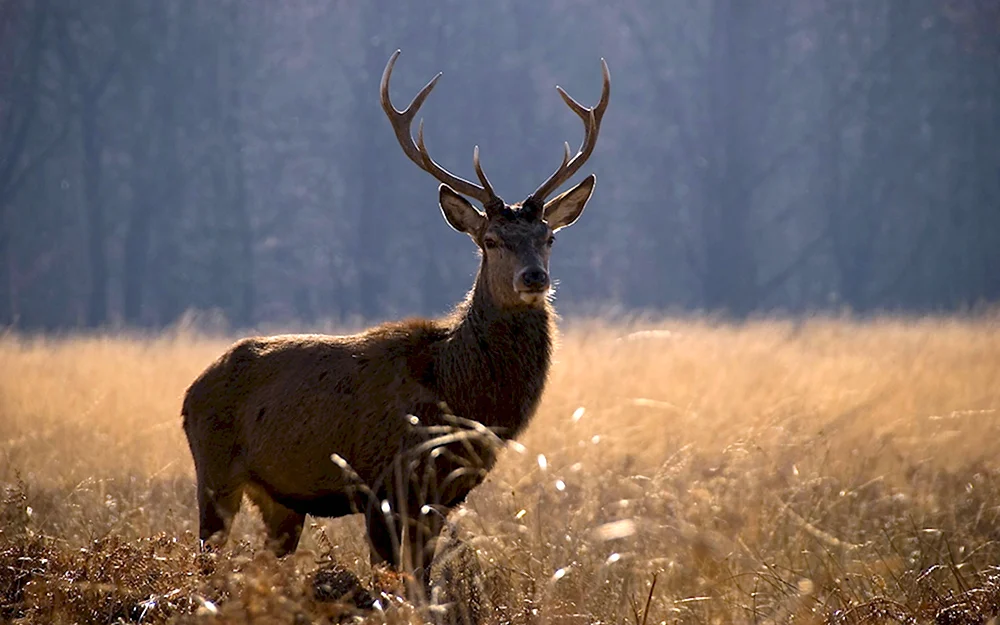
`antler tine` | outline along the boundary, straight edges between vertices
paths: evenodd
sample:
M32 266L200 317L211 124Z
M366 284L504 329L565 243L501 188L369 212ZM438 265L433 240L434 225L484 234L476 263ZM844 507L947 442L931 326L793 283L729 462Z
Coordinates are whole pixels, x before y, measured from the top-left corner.
M478 156L475 160L478 177L485 183L482 187L453 174L435 162L427 152L423 138L423 121L419 123L417 143L414 143L411 131L412 121L442 74L440 72L420 90L406 109L399 111L392 105L389 93L389 85L394 65L402 51L396 50L391 56L384 71L380 85L380 99L382 107L390 122L397 139L403 151L410 160L441 182L451 187L459 193L480 201L483 205L494 204L497 198L478 164Z
M485 191L492 196L496 197L488 178L482 168L480 162L479 154L480 154L478 145L474 146L473 162L476 173Z
M568 107L584 122L585 135L583 142L575 156L569 158L569 144L565 144L566 150L561 166L529 197L542 204L550 194L574 175L590 157L595 147L602 119L609 102L610 92L610 74L606 61L601 58L603 83L601 97L597 105L592 108L585 107L574 99L560 87L555 87Z

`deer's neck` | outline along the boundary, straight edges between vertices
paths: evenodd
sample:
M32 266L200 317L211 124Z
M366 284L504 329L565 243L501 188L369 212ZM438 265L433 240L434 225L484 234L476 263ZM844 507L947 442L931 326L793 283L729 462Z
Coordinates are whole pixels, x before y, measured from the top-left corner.
M538 406L548 373L555 334L554 311L548 303L541 307L500 308L490 295L483 279L477 279L476 284L466 300L456 309L451 332L442 349L437 369L443 383L442 393L450 407L457 416L476 420L489 427L497 428L500 435L512 439L526 426Z

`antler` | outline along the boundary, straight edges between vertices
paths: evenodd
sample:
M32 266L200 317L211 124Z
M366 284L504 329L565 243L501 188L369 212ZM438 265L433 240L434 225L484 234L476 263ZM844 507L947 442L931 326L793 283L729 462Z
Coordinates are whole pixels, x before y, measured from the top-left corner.
M477 176L482 184L481 186L453 174L442 167L431 158L426 149L423 136L423 121L418 125L417 142L414 143L411 132L412 120L442 74L438 74L418 92L408 107L402 111L396 110L391 102L389 94L389 84L394 65L401 51L397 49L390 58L383 73L380 86L381 105L389 119L399 143L407 157L422 169L459 193L480 201L489 213L504 203L494 192L480 164L478 145L474 150L473 160Z
M596 144L601 122L609 101L610 91L610 74L606 61L601 58L603 77L603 85L601 97L599 103L593 108L584 107L570 96L560 87L556 87L561 97L574 113L583 121L585 129L585 137L580 149L571 159L569 142L565 143L565 150L562 165L528 198L540 204L555 190L563 184L578 171L591 155Z

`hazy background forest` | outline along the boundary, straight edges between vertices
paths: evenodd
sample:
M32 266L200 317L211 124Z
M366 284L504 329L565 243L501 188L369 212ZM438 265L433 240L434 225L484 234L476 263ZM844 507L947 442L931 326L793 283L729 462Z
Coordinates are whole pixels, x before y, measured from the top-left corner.
M0 0L0 324L27 330L114 326L163 327L192 310L218 310L236 327L443 312L469 287L476 264L473 245L446 226L436 205L436 181L406 161L378 104L378 80L392 50L403 49L393 80L393 98L401 106L438 70L446 74L422 110L430 153L455 173L472 178L472 147L478 143L494 186L510 202L520 200L557 166L563 140L578 146L583 131L552 88L557 84L589 106L599 97L602 56L612 69L612 97L596 152L584 170L598 173L598 189L587 213L557 244L553 265L563 314L596 310L719 311L739 317L759 311L871 310L956 311L1000 299L1000 7L994 0L695 0L428 2L117 0Z

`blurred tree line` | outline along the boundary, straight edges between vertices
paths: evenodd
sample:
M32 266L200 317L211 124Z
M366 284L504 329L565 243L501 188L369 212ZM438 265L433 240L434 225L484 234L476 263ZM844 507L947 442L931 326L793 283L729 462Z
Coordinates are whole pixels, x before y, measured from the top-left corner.
M220 310L234 326L443 312L469 287L476 264L473 246L446 226L436 206L436 182L405 159L378 104L378 80L392 50L404 49L394 76L393 99L402 106L439 70L446 74L422 110L429 150L445 167L470 178L472 146L481 145L484 167L507 202L519 201L557 166L563 140L578 146L583 130L552 88L557 82L588 106L598 99L602 56L612 70L612 99L595 155L584 170L598 173L597 193L582 221L560 237L553 263L563 313L586 312L608 305L630 310L710 310L739 317L758 311L961 309L1000 299L1000 6L991 0L626 0L512 0L426 3L269 0L0 0L0 325L29 329L115 326L158 327L173 323L188 310Z

